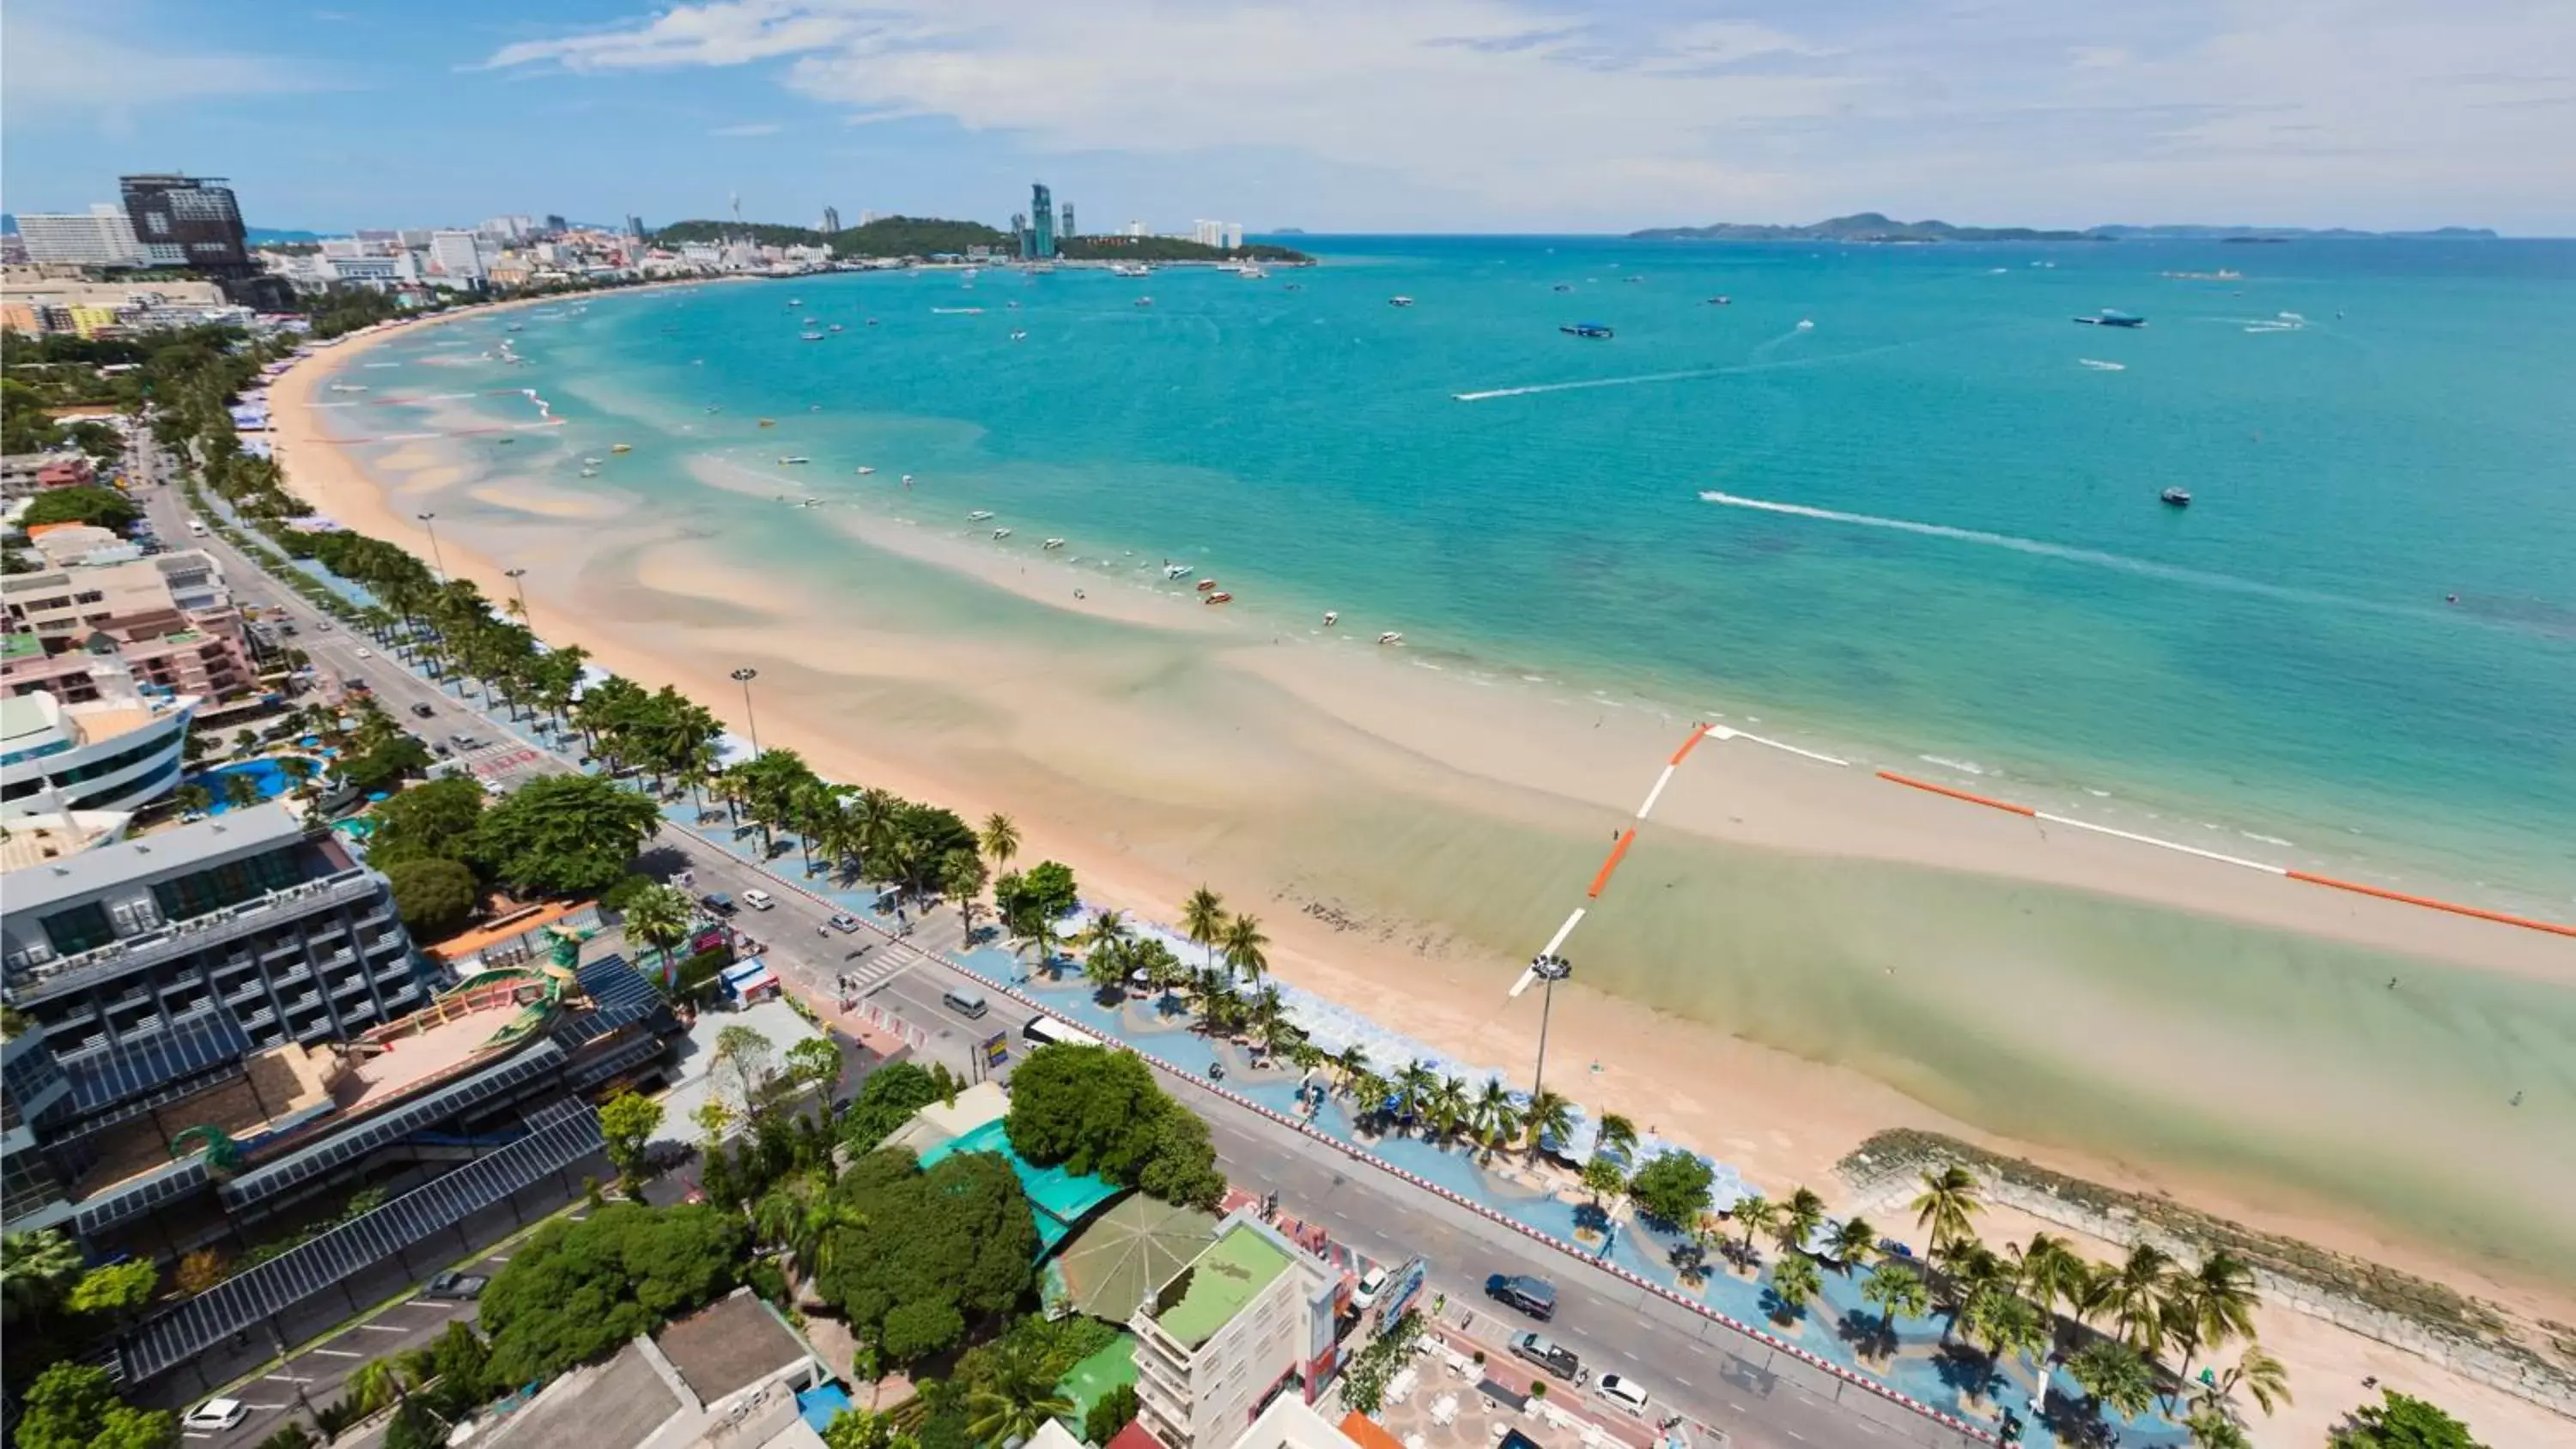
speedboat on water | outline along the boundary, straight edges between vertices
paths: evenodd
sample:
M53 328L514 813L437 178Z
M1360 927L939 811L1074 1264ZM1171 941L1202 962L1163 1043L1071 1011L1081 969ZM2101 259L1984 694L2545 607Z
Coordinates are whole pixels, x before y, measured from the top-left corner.
M1561 326L1560 331L1565 334L1579 338L1594 339L1610 339L1615 335L1613 329L1605 324L1585 322Z
M831 333L838 333L844 330L843 325L838 323L829 324L827 331Z
M800 333L800 339L807 342L812 342L825 340L827 334L819 331L808 330Z
M1377 643L1382 646L1397 646L1403 643L1404 636L1399 632L1390 631L1381 634L1377 639Z
M2078 315L2070 319L2078 324L2117 328L2139 328L2147 324L2145 318L2111 309L2104 309L2095 315L2089 316Z
M1801 319L1796 325L1796 330L1802 331L1813 330L1815 325L1812 320L1806 319Z
M1177 580L1185 577L1193 572L1193 566L1186 564L1166 564L1163 568L1163 573L1167 580Z
M979 510L970 511L967 516L968 522L981 522L989 520L995 516L991 510Z
M587 466L579 469L579 476L583 478L594 478L599 476L600 470L595 466Z
M624 454L632 451L632 445L623 443L612 444L612 454Z
M1322 617L1324 627L1330 628L1336 626L1338 622L1338 613L1334 611L1325 611Z
M1133 305L1142 308L1154 306L1154 299L1149 296L1141 296L1135 300Z
M997 541L1007 539L1012 533L1012 529L1005 527L993 531L992 538Z
M1708 305L1717 306L1724 306L1731 305L1731 297L1724 295L1719 295L1708 298Z
M1025 340L1028 334L1025 330L1015 330L1010 335L1010 340L1015 341Z
M1571 284L1558 283L1553 286L1552 290L1562 293L1571 291Z
M1414 305L1414 299L1407 295L1397 295L1389 298L1389 305L1401 308Z
M777 463L782 466L795 465L805 465L810 463L810 458L804 455L783 455L777 459Z
M876 470L870 465L859 465L855 470L856 474L862 476L872 475Z
M1044 540L1042 547L1046 550L1058 550L1065 547L1067 540L1061 537L1054 537Z
M2188 507L2193 496L2187 491L2178 487L2164 489L2160 495L2160 501L2167 505L2175 507Z

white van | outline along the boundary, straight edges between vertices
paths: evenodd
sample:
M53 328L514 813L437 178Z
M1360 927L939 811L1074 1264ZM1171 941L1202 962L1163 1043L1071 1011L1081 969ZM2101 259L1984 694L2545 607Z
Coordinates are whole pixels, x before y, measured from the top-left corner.
M201 520L191 518L188 522L188 530L193 537L206 537L209 531L205 523Z
M947 989L943 994L942 1001L948 1008L969 1019L982 1018L988 1011L988 1002L981 992L971 987L960 986Z

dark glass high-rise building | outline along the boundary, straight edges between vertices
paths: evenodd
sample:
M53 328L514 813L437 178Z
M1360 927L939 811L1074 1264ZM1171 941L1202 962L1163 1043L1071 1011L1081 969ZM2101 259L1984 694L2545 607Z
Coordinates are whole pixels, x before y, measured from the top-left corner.
M192 178L180 174L139 174L120 177L121 194L136 237L155 266L183 266L220 277L243 277L257 274L261 269L251 256L235 195L222 178Z
M1071 203L1066 203L1061 209L1058 232L1059 240L1072 238L1077 235L1075 206Z
M841 229L840 216L835 206L827 205L823 209L821 230L826 234L835 234Z
M1033 184L1029 255L1036 259L1050 259L1056 255L1055 211L1049 187L1042 182Z

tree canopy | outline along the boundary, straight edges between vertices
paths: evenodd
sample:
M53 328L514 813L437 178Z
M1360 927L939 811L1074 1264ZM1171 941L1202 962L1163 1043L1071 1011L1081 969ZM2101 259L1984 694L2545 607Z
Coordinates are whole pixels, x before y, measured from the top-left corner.
M2333 1449L2485 1449L2470 1433L2467 1425L2433 1403L2385 1388L2382 1404L2363 1406L2354 1412L2351 1426L2337 1432L2331 1440Z
M1050 1045L1038 1048L1014 1073L1006 1130L1014 1150L1029 1161L1140 1188L1165 1200L1210 1206L1224 1191L1205 1124L1161 1090L1144 1061L1136 1055L1102 1046Z
M498 880L524 892L558 895L596 894L620 882L644 840L659 829L659 812L651 800L595 775L556 775L530 780L485 814L479 832L479 852Z
M381 869L403 860L434 858L470 864L485 809L485 790L475 779L451 776L406 789L377 806L372 814L377 826L368 843L369 862Z
M140 508L121 491L104 487L72 487L45 490L31 499L17 526L27 528L60 523L87 523L123 534L140 516Z
M383 867L403 923L416 939L434 941L456 932L471 918L482 893L472 870L457 860L428 856L394 860Z
M605 1355L636 1335L651 1332L670 1318L702 1305L736 1286L746 1232L740 1217L707 1204L655 1208L612 1202L581 1221L552 1223L512 1257L481 1296L480 1320L491 1337L492 1367L502 1382L525 1383Z
M943 1066L935 1064L929 1070L909 1060L887 1063L868 1074L842 1118L840 1139L852 1152L871 1152L922 1108L953 1094L958 1085Z
M1713 1169L1704 1161L1688 1152L1670 1151L1655 1158L1633 1175L1628 1188L1631 1199L1649 1216L1667 1224L1690 1226L1712 1203Z
M1038 1238L1032 1212L1017 1176L1006 1160L992 1153L956 1153L924 1173L911 1152L893 1148L872 1153L853 1164L833 1189L864 1225L839 1227L817 1286L825 1298L841 1306L853 1329L895 1361L912 1362L956 1346L971 1322L986 1321L1014 1307L1031 1288Z
M60 1361L45 1369L26 1390L23 1416L13 1436L18 1449L171 1449L181 1438L174 1416L167 1411L144 1411L125 1404L114 1392L104 1368Z

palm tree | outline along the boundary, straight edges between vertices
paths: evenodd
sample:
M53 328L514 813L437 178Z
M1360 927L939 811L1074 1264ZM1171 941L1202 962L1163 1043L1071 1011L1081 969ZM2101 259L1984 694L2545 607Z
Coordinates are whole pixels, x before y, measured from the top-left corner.
M1826 1255L1835 1262L1847 1278L1856 1267L1864 1266L1876 1250L1877 1236L1876 1229L1863 1218L1855 1215L1836 1224L1826 1240Z
M1928 1312L1931 1304L1930 1290L1918 1269L1902 1260L1882 1260L1860 1287L1861 1300L1881 1310L1881 1337L1892 1344L1895 1340L1896 1320L1900 1317L1918 1317Z
M686 891L667 885L650 885L635 891L624 909L624 929L629 936L657 951L666 976L670 973L673 949L687 938L696 907Z
M1056 1392L1054 1366L1034 1350L1006 1340L996 1345L988 1379L967 1398L968 1430L983 1449L990 1449L1031 1439L1047 1419L1072 1415L1074 1405Z
M1623 1159L1631 1158L1640 1138L1635 1123L1628 1116L1604 1110L1600 1115L1597 1139L1598 1149L1615 1154Z
M369 1360L350 1375L346 1383L346 1398L364 1414L371 1415L393 1403L406 1392L398 1365L392 1358Z
M967 941L971 945L974 935L973 915L978 903L977 899L987 882L986 870L981 858L975 852L960 849L951 851L943 860L939 884L941 892L957 903Z
M2258 1344L2249 1344L2237 1362L2195 1392L2194 1412L2218 1411L2234 1418L2233 1393L2242 1386L2267 1418L2274 1414L2278 1405L2293 1403L2284 1365Z
M2136 1351L2115 1340L2096 1340L2075 1354L2067 1363L2070 1378L2090 1399L2125 1419L2134 1419L2148 1410L2156 1398L2154 1373Z
M1447 1138L1469 1121L1471 1111L1468 1085L1463 1078L1443 1075L1430 1091L1425 1104L1425 1114L1435 1137Z
M796 1276L810 1280L828 1271L834 1259L839 1230L865 1227L867 1218L812 1177L802 1177L775 1187L754 1206L754 1227L763 1240L781 1248L790 1256Z
M1783 1257L1771 1270L1770 1292L1783 1308L1783 1317L1794 1317L1805 1304L1817 1295L1821 1287L1820 1272L1813 1260L1800 1254L1793 1253Z
M1076 944L1095 951L1107 946L1113 953L1130 939L1132 930L1123 913L1115 908L1100 910L1076 938Z
M2184 1424L2194 1449L2250 1449L2251 1440L2242 1427L2224 1413L2213 1410L2204 1410L2189 1417Z
M2218 1349L2236 1338L2253 1338L2252 1312L2259 1304L2252 1267L2222 1248L2209 1254L2195 1271L2172 1275L2162 1315L2167 1335L2183 1352L2176 1379L2187 1380L2193 1359L2201 1348Z
M1364 1069L1345 1074L1345 1088L1351 1098L1357 1120L1363 1123L1381 1121L1395 1094L1395 1087L1387 1078Z
M302 756L288 755L280 758L278 763L283 776L293 790L301 793L316 773L317 767L313 760Z
M173 801L183 813L204 815L212 803L212 794L203 784L189 783L179 786L173 793Z
M2144 1355L2151 1356L2161 1347L2168 1282L2176 1268L2172 1257L2153 1245L2143 1242L2134 1245L2116 1269L2097 1281L2094 1306L2111 1316L2117 1337Z
M235 773L224 777L222 787L222 800L227 807L236 809L245 808L258 804L262 800L257 782L247 774Z
M2036 1357L2046 1351L2050 1336L2037 1307L2016 1292L2004 1281L1986 1285L1968 1306L1965 1314L1970 1338L1983 1345L1991 1359L1999 1361L2008 1355Z
M2091 1272L2083 1259L2072 1252L2065 1241L2042 1232L2033 1234L2026 1247L2011 1248L2021 1288L2044 1310L2053 1312L2061 1302L2072 1308L2083 1304L2090 1286Z
M1487 1158L1518 1135L1519 1115L1508 1088L1499 1077L1491 1077L1478 1091L1471 1105L1469 1119L1471 1135L1484 1147Z
M1803 1252L1825 1219L1825 1205L1820 1196L1803 1185L1795 1190L1772 1227L1773 1238L1784 1253Z
M1182 908L1181 921L1186 938L1208 950L1207 964L1213 967L1216 943L1225 930L1228 919L1221 896L1204 884L1188 897Z
M1962 1318L1977 1300L1992 1291L2010 1286L2013 1276L2010 1267L1989 1249L1971 1239L1953 1241L1945 1246L1947 1261L1944 1267L1944 1296L1948 1310L1945 1321L1944 1340L1957 1329Z
M985 856L990 859L996 874L1006 869L1020 848L1021 840L1017 827L1009 816L997 812L989 815L978 834L978 842Z
M1739 1199L1731 1211L1744 1235L1742 1241L1743 1249L1750 1254L1754 1237L1770 1232L1782 1213L1782 1207L1758 1193Z
M1425 1114L1426 1103L1441 1081L1439 1073L1426 1061L1415 1057L1397 1072L1394 1080L1400 1112L1408 1120L1420 1120Z
M1246 914L1229 916L1223 928L1221 944L1228 966L1257 983L1262 979L1268 965L1265 949L1269 942L1256 917Z
M1092 943L1083 962L1084 975L1099 996L1104 998L1123 984L1128 974L1127 946L1123 939L1113 939Z
M1573 1136L1575 1128L1574 1103L1551 1089L1541 1087L1531 1095L1523 1109L1522 1127L1525 1138L1525 1152L1533 1161L1549 1138L1563 1145Z
M1936 1173L1927 1171L1922 1178L1924 1190L1908 1207L1917 1214L1918 1226L1930 1230L1929 1248L1936 1253L1947 1243L1970 1233L1970 1218L1982 1210L1978 1181L1965 1168L1953 1163Z

